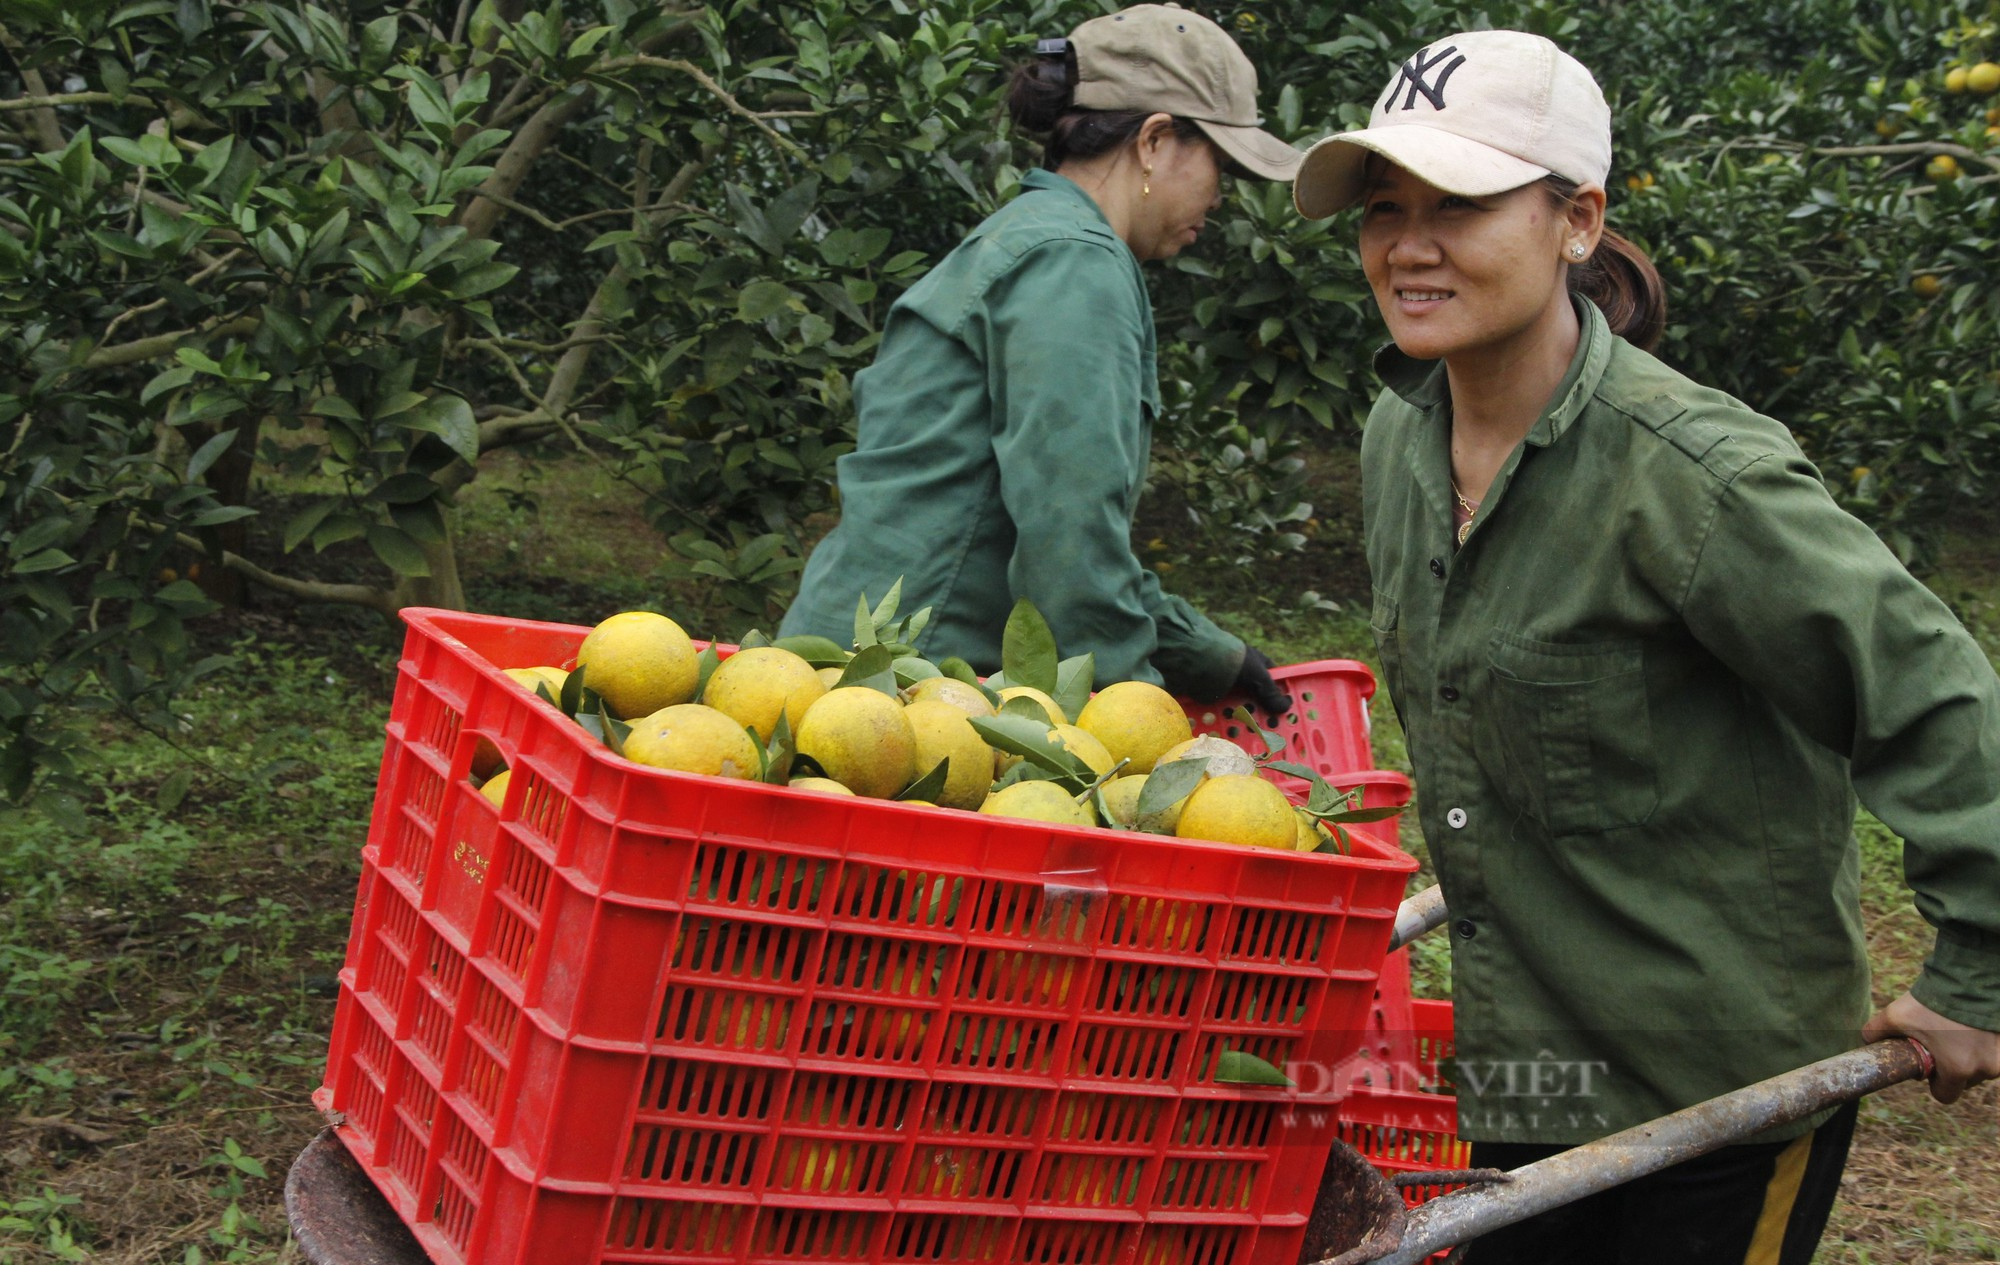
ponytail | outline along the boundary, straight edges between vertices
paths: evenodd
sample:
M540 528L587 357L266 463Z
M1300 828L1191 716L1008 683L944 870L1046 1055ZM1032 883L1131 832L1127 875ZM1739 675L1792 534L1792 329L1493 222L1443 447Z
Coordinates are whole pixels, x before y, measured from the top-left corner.
M1047 136L1041 166L1053 172L1070 160L1088 160L1116 150L1137 135L1147 119L1159 111L1139 110L1094 110L1075 106L1074 91L1077 78L1075 53L1066 40L1044 40L1036 60L1018 66L1012 74L1006 98L1007 113L1017 128ZM1204 136L1198 125L1176 116L1173 133L1182 141L1192 141Z
M1591 259L1569 269L1569 289L1592 301L1604 313L1610 330L1643 350L1652 351L1665 331L1667 306L1664 285L1655 266L1642 248L1606 225ZM1544 181L1561 204L1568 204L1578 185L1553 175Z

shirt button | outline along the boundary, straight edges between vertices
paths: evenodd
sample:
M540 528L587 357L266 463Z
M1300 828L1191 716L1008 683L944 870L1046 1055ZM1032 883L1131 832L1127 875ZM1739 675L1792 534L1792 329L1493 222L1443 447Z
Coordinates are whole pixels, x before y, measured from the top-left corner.
M1470 939L1476 936L1478 928L1476 923L1470 919L1459 919L1454 925L1454 930L1461 938Z
M1448 825L1454 829L1461 829L1466 825L1468 818L1464 809L1455 807L1448 811L1446 818Z
M1438 558L1432 558L1429 563L1429 568L1434 577L1443 578L1445 574L1445 565L1442 559Z
M1454 687L1447 685L1440 688L1439 693L1441 698L1446 702L1454 702L1458 700L1460 696L1459 691Z

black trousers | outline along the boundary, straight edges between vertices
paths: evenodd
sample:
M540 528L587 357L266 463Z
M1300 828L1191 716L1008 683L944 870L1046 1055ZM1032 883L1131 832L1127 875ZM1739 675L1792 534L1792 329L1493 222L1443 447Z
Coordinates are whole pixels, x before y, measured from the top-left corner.
M1464 1265L1809 1265L1828 1219L1846 1162L1859 1106L1849 1103L1813 1132L1791 1141L1727 1147L1486 1235L1466 1248ZM1565 1147L1506 1143L1473 1143L1472 1166L1514 1169L1559 1152Z

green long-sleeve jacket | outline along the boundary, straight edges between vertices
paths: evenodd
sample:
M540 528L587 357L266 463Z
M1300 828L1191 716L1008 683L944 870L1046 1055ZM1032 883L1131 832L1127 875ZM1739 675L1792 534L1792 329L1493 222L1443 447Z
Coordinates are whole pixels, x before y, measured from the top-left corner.
M1208 699L1227 691L1240 668L1244 646L1183 601L1167 594L1132 552L1129 526L1147 473L1153 416L1159 407L1152 310L1138 262L1087 194L1062 176L1036 170L1023 177L1024 193L990 217L891 308L877 360L856 377L857 448L837 463L842 521L814 550L780 632L851 640L858 596L879 600L900 576L903 612L932 607L932 621L917 645L929 657L961 656L982 672L999 668L1001 635L1016 598L1029 597L1048 621L1063 655L1094 652L1096 681L1145 680Z
M1945 606L1901 567L1867 527L1839 509L1784 428L1724 394L1697 385L1610 333L1596 307L1579 302L1585 332L1565 381L1484 497L1466 544L1454 551L1448 457L1450 404L1443 367L1386 350L1377 361L1386 385L1363 438L1364 496L1375 635L1412 758L1423 827L1450 909L1461 1135L1472 1139L1567 1143L1590 1139L1852 1046L1870 1003L1852 824L1856 797L1906 840L1905 871L1937 942L1913 990L1920 1001L1959 1022L2000 1030L2000 690L1989 662Z

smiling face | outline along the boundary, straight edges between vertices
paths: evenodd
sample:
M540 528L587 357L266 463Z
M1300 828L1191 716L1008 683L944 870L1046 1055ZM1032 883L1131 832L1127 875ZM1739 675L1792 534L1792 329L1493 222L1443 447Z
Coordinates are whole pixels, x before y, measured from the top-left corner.
M1126 240L1140 260L1158 260L1172 257L1195 241L1209 212L1219 206L1222 157L1215 145L1204 137L1188 139L1175 134L1169 124L1140 139L1143 161L1153 169L1146 180L1151 192L1137 204Z
M1411 357L1470 363L1471 358L1517 359L1557 337L1572 323L1565 264L1574 245L1593 248L1601 218L1594 223L1590 207L1559 207L1539 182L1493 196L1467 197L1448 193L1385 160L1371 160L1360 232L1360 253L1365 273L1396 345Z

